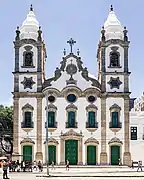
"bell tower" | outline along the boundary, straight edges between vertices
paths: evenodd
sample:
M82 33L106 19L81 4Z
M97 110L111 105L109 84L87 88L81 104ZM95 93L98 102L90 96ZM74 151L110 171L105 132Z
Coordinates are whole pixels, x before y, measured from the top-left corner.
M23 128L21 132L26 134L25 128L21 127L21 122L23 118L19 118L22 116L22 108L28 103L36 113L36 120L34 123L34 127L37 134L36 140L37 142L36 159L38 155L41 160L42 156L42 122L41 124L42 118L42 84L45 78L45 68L46 54L46 50L42 35L41 26L40 28L39 23L36 18L34 12L32 5L31 6L26 18L20 27L17 27L15 41L14 39L15 59L15 65L13 74L14 76L14 88L13 92L14 112L14 128L13 132L14 138L13 136L14 142L14 153L20 153L19 142L20 144L19 135L20 129ZM32 128L28 131L33 132L35 130ZM29 99L31 99L31 104L29 103Z
M101 85L102 98L101 101L101 155L100 159L102 164L108 163L108 155L107 157L108 150L107 146L109 137L114 138L112 137L121 133L123 134L123 148L124 150L121 159L123 159L123 164L128 165L131 163L130 145L129 134L129 101L130 97L129 86L129 76L130 74L128 64L128 54L129 42L127 34L127 30L126 27L123 28L120 22L117 18L112 6L111 5L110 11L108 17L103 26L101 32L101 38L98 47L97 57L98 61L98 79ZM115 107L119 107L120 111L118 115L119 121L119 127L115 131L113 127L113 132L111 132L112 129L109 124L111 121L111 107Z

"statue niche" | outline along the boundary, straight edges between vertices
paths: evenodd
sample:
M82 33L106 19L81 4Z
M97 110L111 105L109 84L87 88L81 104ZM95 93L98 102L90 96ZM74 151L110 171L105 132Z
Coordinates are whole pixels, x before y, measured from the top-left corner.
M24 66L28 67L32 67L33 65L33 53L31 52L28 52L24 53Z
M111 52L110 55L110 67L119 67L119 53L117 52Z

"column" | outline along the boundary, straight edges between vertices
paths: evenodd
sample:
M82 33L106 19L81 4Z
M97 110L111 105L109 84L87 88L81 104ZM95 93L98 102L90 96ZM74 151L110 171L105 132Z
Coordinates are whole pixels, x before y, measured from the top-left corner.
M60 140L60 155L59 153L60 157L60 164L63 165L65 164L65 146L64 139L62 137Z
M102 97L101 100L101 147L100 160L100 164L104 164L103 165L107 164L107 159L106 144L106 97Z
M13 109L14 107L13 122L13 150L14 154L19 154L19 98L15 98L14 96Z
M124 149L123 160L123 164L129 166L131 165L131 157L130 148L130 144L129 129L130 126L129 121L129 96L126 98L124 98Z
M42 145L42 97L38 97L37 100L37 141L36 146L37 144L36 160L43 160Z
M83 150L82 137L79 141L78 139L78 165L82 165L83 163L82 156L83 158Z

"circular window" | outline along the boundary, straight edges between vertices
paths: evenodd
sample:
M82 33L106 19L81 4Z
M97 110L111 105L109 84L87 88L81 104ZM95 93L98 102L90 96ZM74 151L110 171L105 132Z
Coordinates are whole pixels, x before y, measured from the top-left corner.
M89 96L88 99L89 102L93 103L96 99L94 96Z
M75 102L76 100L76 96L74 94L70 94L67 96L67 100L70 102Z
M48 101L52 103L55 101L55 97L51 95L51 96L48 97Z

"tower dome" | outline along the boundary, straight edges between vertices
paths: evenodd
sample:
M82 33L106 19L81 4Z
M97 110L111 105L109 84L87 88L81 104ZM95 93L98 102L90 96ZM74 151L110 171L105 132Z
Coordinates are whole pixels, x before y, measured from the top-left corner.
M112 5L111 6L110 11L107 19L104 24L104 27L106 40L113 39L119 39L123 40L123 30L124 30L114 11Z
M39 22L38 22L34 13L32 5L31 5L29 13L28 13L26 18L23 22L21 27L20 28L20 39L32 39L37 40L39 27Z

